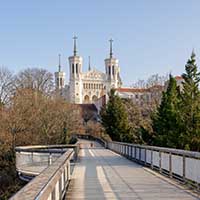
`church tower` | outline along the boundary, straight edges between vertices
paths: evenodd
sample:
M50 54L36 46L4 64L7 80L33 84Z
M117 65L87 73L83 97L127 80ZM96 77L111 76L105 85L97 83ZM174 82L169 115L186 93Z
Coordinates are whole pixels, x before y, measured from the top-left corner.
M59 59L58 70L59 71L55 72L55 79L56 85L56 89L59 90L63 89L65 85L65 71L64 73L61 69L61 56L59 53Z
M73 56L70 56L69 59L69 68L70 76L69 81L70 81L69 85L70 89L70 101L77 104L82 103L82 81L81 77L82 71L82 65L83 61L82 57L77 55L77 37L75 36L73 37L74 43Z
M109 92L111 88L116 88L121 87L121 83L120 74L119 76L120 70L119 63L118 59L114 58L113 55L113 48L112 43L113 45L113 40L111 39L109 40L110 44L110 54L109 58L105 59L105 66L107 81L107 85L106 89L108 93Z

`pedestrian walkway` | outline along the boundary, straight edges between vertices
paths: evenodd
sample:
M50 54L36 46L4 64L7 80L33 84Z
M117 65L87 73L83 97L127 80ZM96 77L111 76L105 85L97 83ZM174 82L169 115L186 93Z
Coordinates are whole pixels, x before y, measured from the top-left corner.
M75 166L70 184L66 195L66 199L91 199L95 200L112 199L120 199L127 200L131 199L138 200L189 200L200 199L188 191L183 188L175 182L171 180L129 160L124 157L102 147L97 143L93 142L92 145L90 141L82 140L80 141L82 149L80 151L79 161Z

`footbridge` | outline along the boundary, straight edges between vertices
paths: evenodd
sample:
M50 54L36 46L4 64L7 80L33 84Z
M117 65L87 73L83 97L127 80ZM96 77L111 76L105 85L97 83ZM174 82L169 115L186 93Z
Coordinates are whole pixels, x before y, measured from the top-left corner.
M151 200L187 200L200 199L199 193L200 179L200 153L180 150L163 148L115 142L105 142L101 140L93 140L79 139L78 143L74 145L38 146L20 147L16 148L16 164L17 170L21 178L29 181L26 186L16 193L11 199L14 200L28 200L36 199L40 200L77 199L120 199Z

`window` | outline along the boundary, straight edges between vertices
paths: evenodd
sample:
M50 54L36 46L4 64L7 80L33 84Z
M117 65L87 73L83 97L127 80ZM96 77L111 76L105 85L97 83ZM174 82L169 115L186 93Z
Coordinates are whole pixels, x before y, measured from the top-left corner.
M110 76L111 72L111 66L108 66L109 74Z
M59 78L57 78L57 87L59 84Z
M72 72L74 75L74 64L72 64Z
M76 73L80 73L78 71L78 64L76 64Z
M90 101L90 99L88 95L87 94L84 98L84 103L89 103Z
M93 103L94 102L98 100L96 99L98 99L96 95L95 94L92 98Z
M114 64L112 67L112 73L114 76Z

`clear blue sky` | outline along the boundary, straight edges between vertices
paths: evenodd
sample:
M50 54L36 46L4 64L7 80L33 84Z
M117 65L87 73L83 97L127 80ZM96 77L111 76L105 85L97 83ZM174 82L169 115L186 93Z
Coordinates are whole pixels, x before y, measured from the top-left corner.
M58 57L59 52L62 56L62 65L68 76L68 58L72 53L72 38L75 33L78 37L78 52L84 59L84 70L87 69L89 54L91 57L92 66L104 71L104 59L108 56L109 50L109 45L108 40L112 37L114 40L114 54L120 61L122 79L125 85L129 85L138 79L144 79L151 75L156 73L163 74L171 72L175 75L181 74L184 70L184 66L194 47L199 65L200 57L200 0L70 0L0 0L0 65L8 66L13 72L17 72L26 67L43 67L53 72L57 69Z

